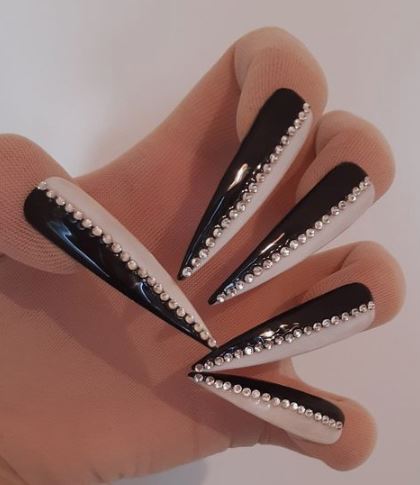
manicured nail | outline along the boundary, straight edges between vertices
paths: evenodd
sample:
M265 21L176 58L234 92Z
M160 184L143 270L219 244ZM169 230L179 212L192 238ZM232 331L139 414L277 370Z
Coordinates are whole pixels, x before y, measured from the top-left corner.
M193 366L194 370L198 372L205 372L212 369L223 370L257 365L280 360L285 358L304 353L320 348L349 337L366 329L372 324L375 316L375 306L371 293L367 287L359 283L352 283L333 290L287 311L249 330L228 342L202 359Z
M229 299L246 292L266 282L302 261L338 236L370 207L374 201L375 191L372 183L365 172L356 164L348 162L343 162L332 170L292 209L209 299L209 304L222 303Z
M28 196L24 205L24 213L28 222L43 235L95 274L131 299L160 318L211 349L216 346L216 342L194 308L175 282L155 258L126 228L95 200L73 183L58 177L51 177L42 182Z
M330 402L315 396L296 389L269 382L233 375L193 372L188 375L199 385L223 398L239 408L267 422L301 438L314 442L324 444L332 444L340 438L345 420L344 415L340 409Z
M264 104L223 177L201 220L185 255L178 277L182 279L190 276L201 267L225 245L242 227L263 203L278 184L302 147L310 131L312 123L312 115L309 104L293 91L288 89L278 89Z

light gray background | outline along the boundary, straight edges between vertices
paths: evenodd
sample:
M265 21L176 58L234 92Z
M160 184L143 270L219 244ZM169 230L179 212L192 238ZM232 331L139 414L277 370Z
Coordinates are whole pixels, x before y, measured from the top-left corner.
M408 295L406 305L394 324L296 359L298 369L309 382L357 398L375 414L379 428L379 443L370 461L357 470L343 474L328 469L322 464L273 447L235 450L149 478L122 481L117 485L213 485L221 483L252 484L263 480L265 485L300 484L306 479L316 484L417 484L420 477L419 438L419 307L418 287L420 283L418 256L420 244L419 186L420 172L418 154L420 99L419 14L418 1L316 0L231 1L81 0L0 0L0 132L17 132L36 140L74 175L100 166L122 152L150 130L172 109L231 42L249 30L266 25L281 25L303 40L321 62L329 79L330 93L329 109L348 109L376 123L392 144L398 164L397 179L391 191L335 244L361 239L380 240L400 261L407 277Z

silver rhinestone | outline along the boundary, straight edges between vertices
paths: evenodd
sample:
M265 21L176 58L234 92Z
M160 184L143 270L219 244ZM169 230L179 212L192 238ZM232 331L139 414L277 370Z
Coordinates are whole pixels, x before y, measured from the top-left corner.
M208 340L210 336L208 332L209 331L203 330L200 333L200 338L203 340Z
M244 278L244 281L249 284L253 282L254 276L251 274L246 274Z
M316 221L314 225L315 229L319 231L322 230L323 226L323 225L322 221Z
M233 359L233 355L230 353L226 353L224 356L224 361L227 362L231 362Z
M318 412L314 414L314 419L317 421L321 421L322 419L322 414Z
M242 391L242 395L246 397L249 397L251 394L251 389L249 388L243 388Z
M252 194L248 193L250 192L245 192L242 196L242 200L246 203L247 203L251 202L252 198Z
M265 174L269 174L272 170L272 166L269 164L264 164L263 167L263 171Z
M289 243L289 247L293 250L296 250L299 246L299 244L297 240L293 240Z
M224 218L221 222L221 226L224 228L226 228L230 225L231 221L227 218Z
M331 321L328 319L324 319L322 322L322 326L325 328L329 327L331 325Z
M263 346L262 343L259 343L254 346L254 351L258 353L262 351L263 350Z
M352 195L354 194L350 194L347 196L347 200L351 203L353 203L357 200L356 196Z
M169 299L168 306L171 310L175 310L178 306L177 302L175 300L171 299L170 301Z
M268 393L263 393L261 397L264 402L269 402L271 399L271 395Z
M368 309L370 310L374 310L375 308L375 303L373 301L369 301L368 304Z
M249 184L248 188L249 192L254 193L256 193L258 190L258 186L254 183L250 183L252 184Z
M121 261L126 262L128 262L130 259L130 254L128 252L124 251L122 251L119 256L121 260Z
M309 103L305 102L303 105L303 111L306 113L308 113L310 110L311 109Z
M280 406L281 402L281 400L277 397L273 397L271 400L271 404L273 407L277 407Z
M239 215L238 211L234 209L231 209L229 213L229 217L232 219L236 219Z
M160 295L160 299L165 302L169 300L170 298L169 294L165 292L162 292Z
M244 202L238 202L236 205L236 209L240 212L244 212L246 210L246 206Z
M276 163L279 159L279 157L277 153L271 153L269 159L270 163Z
M45 181L41 181L38 185L37 187L38 189L43 191L47 189L47 182Z
M271 257L272 261L276 263L280 261L281 257L280 253L276 252L271 255Z
M226 391L230 390L232 387L232 386L231 382L227 381L225 382L224 382L223 386L223 390Z
M270 350L273 346L273 342L269 340L268 340L264 342L264 345L265 349Z
M247 346L246 348L245 346L244 353L247 355L252 355L254 351L253 347L249 346Z
M179 307L176 309L176 313L179 318L184 318L186 314L186 312L184 308L183 307Z
M218 303L222 303L226 300L225 299L224 295L220 294L218 294L216 299Z
M336 216L340 214L340 209L338 207L334 206L331 209L331 214L334 216Z
M285 410L286 409L290 407L290 401L286 399L283 399L281 402L281 408L282 406Z
M198 332L202 331L203 327L203 324L199 322L198 322L196 323L195 323L193 327L196 332Z
M56 204L59 206L63 206L67 203L66 202L61 196L58 196L55 200Z
M235 384L233 388L233 392L236 394L240 394L242 391L242 386L238 384Z
M297 410L298 414L304 414L306 410L304 406L300 405Z
M251 396L254 399L259 399L261 395L261 392L258 390L256 389L252 391Z
M153 286L153 291L157 294L161 294L163 291L163 286L160 284L158 283Z
M234 297L237 293L237 292L236 288L230 287L226 289L225 292L228 297Z
M219 356L215 358L214 362L216 366L220 366L223 365L224 361L223 357L222 357Z
M281 345L284 340L285 339L281 336L277 336L275 339L275 344L277 345Z
M236 280L235 286L237 290L242 290L244 288L244 284L243 281L239 280L237 282Z
M318 332L322 329L322 325L320 323L317 323L313 324L313 330L317 332Z
M191 261L192 266L197 268L198 267L201 265L201 261L200 258L193 258Z
M297 403L295 402L291 402L290 404L290 408L295 411L297 411L298 407L299 407Z
M64 207L64 210L68 213L72 213L74 211L74 207L71 203L67 203Z
M138 269L138 263L134 260L131 259L127 264L127 268L132 271L134 271Z
M307 242L307 238L305 234L300 234L298 237L298 242L301 244L305 244Z
M293 334L290 333L285 336L285 341L288 343L292 343L294 341L294 337Z
M368 308L366 304L362 304L361 306L360 304L359 311L362 313L366 313L368 310Z
M156 283L156 279L154 277L150 276L146 279L148 285L153 287Z
M352 192L356 197L360 195L361 191L359 187L354 187L352 191Z
M93 220L87 219L83 219L81 223L82 227L87 228L91 228L93 224L92 221Z
M277 145L274 150L277 155L281 154L282 150L283 152L283 147L281 145Z
M217 238L221 237L223 232L221 228L216 227L213 231L213 235L216 239Z
M286 247L282 247L280 250L280 252L281 256L286 257L290 255L290 249Z
M265 270L268 270L269 269L273 266L273 262L271 260L267 259L263 261L262 265Z
M301 127L301 120L297 119L295 120L294 121L294 126L297 130L298 129Z
M323 217L322 215L322 223L325 224L329 224L330 222L330 217L328 215L324 215Z
M219 379L215 381L214 385L216 389L221 389L223 386L223 381Z
M182 271L182 276L186 278L191 276L192 274L192 269L189 267L184 267Z
M78 211L73 212L73 217L74 219L79 221L83 219L83 214L82 212L77 210Z
M315 235L315 230L311 228L310 228L306 230L306 236L309 238L313 238Z
M199 252L199 256L201 259L205 259L209 256L209 252L208 249L201 249Z
M293 336L296 338L300 338L303 334L303 332L299 329L295 329L293 333Z
M196 364L194 368L195 371L198 372L202 372L204 370L204 366L201 364Z
M256 276L260 276L262 274L263 270L260 266L257 266L253 268L253 274Z
M351 314L354 316L356 316L360 313L359 310L360 309L355 308L351 310Z
M296 131L294 127L290 126L287 131L289 136L293 136L294 135Z
M147 270L143 268L139 268L137 272L137 274L141 277L139 278L143 278L143 279L148 277L148 272Z
M326 415L325 414L322 418L322 423L325 424L329 424L329 422L330 418Z
M336 426L336 422L335 420L331 418L329 421L329 426L333 428L337 427Z
M349 313L345 312L343 314L342 312L341 319L343 321L347 321L351 318L350 317Z
M338 205L338 208L343 210L344 209L345 209L347 205L345 201L340 201Z
M331 319L331 324L336 325L340 323L340 318L337 316L333 316Z
M243 351L240 349L238 349L234 351L234 357L237 359L239 359L243 357Z
M118 243L113 243L111 247L111 251L116 254L117 254L122 251L122 248L120 244Z
M215 239L211 237L210 237L206 239L205 243L207 247L211 248L215 246Z
M52 199L54 199L56 195L56 193L52 190L48 190L45 195L49 198Z
M98 226L94 226L91 231L93 235L98 237L102 235L103 233L103 229Z
M201 374L195 374L194 378L195 382L202 382L203 380L203 375Z
M312 331L312 327L308 326L305 326L304 331L305 334L307 335L311 335Z
M283 146L287 145L289 144L289 140L288 136L284 136L286 135L282 136L280 141Z
M341 430L343 427L343 423L339 421L337 421L336 424L336 429L337 429Z
M213 384L215 380L214 377L210 376L209 375L206 379L206 384L211 385Z
M195 322L195 319L193 315L187 313L184 318L187 323L191 325Z
M107 244L107 245L112 243L112 236L108 234L104 234L102 237L102 239L103 243Z
M305 113L303 112L299 112L298 117L301 121L304 121L307 117Z
M362 181L359 183L359 187L363 192L366 188L365 183Z

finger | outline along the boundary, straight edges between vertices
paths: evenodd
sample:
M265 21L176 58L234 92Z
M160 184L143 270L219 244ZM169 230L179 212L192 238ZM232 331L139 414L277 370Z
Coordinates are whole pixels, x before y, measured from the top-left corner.
M56 273L68 273L76 270L76 264L65 254L35 231L26 221L23 216L23 210L24 200L32 189L45 178L53 175L71 179L62 167L38 146L27 139L16 135L0 135L0 170L2 174L0 178L0 205L2 209L0 213L0 252L20 262L39 269Z
M226 370L257 365L280 360L326 346L389 320L399 311L403 300L404 288L402 273L394 259L381 247L373 243L359 243L351 248L340 269L316 282L309 290L305 292L299 305L251 328L210 353L195 364L194 368L197 372L208 371L213 369Z
M297 197L299 201L295 206L254 249L242 263L210 297L209 303L222 303L227 299L251 290L275 277L299 263L335 238L363 214L389 187L394 177L394 164L392 154L387 143L377 129L365 121L350 114L337 112L329 114L321 120L316 138L319 139L317 156L304 173L297 188Z
M238 149L222 178L199 224L185 255L179 275L180 279L188 277L205 264L243 227L274 190L289 168L308 138L312 127L324 106L326 95L325 82L319 67L310 54L293 38L276 29L256 32L239 41L235 53L235 64L237 77L242 90L238 105L237 124L239 136L244 136Z

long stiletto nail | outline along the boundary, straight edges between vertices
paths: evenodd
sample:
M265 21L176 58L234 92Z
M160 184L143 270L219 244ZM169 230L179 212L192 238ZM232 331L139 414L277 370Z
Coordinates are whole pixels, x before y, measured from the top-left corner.
M27 220L33 227L75 259L112 286L148 310L194 339L211 348L216 347L216 342L194 308L175 282L155 258L126 228L95 200L73 183L58 177L52 177L40 183L28 196L24 205L24 213Z
M189 375L197 384L214 393L240 408L288 432L307 440L323 444L331 444L337 441L341 435L345 419L343 412L336 406L330 402L315 396L296 389L269 382L233 375L191 372Z
M333 290L287 311L259 325L231 340L196 363L193 367L196 372L205 372L212 369L223 370L257 365L282 359L314 350L351 336L368 328L373 322L375 315L375 306L370 290L361 283L352 283Z
M310 132L312 121L312 115L309 104L293 91L288 89L279 89L265 102L252 126L224 175L205 212L185 255L178 277L182 279L190 276L201 267L235 235L262 204L277 185L295 158Z
M280 274L300 262L335 238L341 233L366 211L373 203L375 196L374 188L366 173L356 164L344 161L328 173L283 219L232 274L227 279L209 299L210 304L220 303L254 288Z

